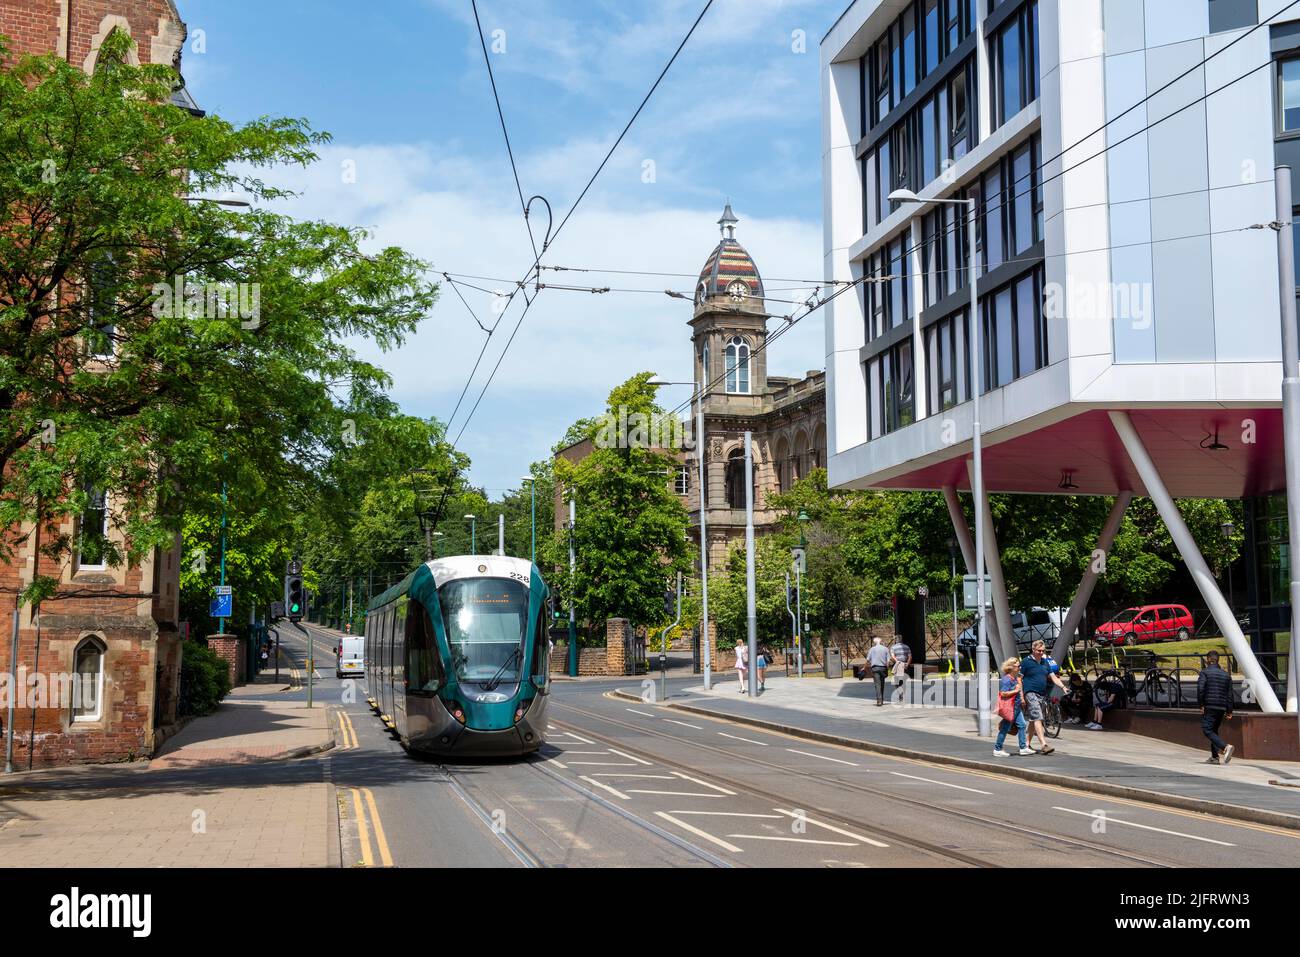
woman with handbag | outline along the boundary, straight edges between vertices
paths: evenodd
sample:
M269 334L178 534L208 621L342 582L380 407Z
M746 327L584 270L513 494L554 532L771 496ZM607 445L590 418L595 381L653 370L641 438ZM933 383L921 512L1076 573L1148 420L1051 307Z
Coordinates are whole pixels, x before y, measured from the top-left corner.
M1003 747L1007 734L1014 725L1017 732L1020 755L1031 755L1036 753L1027 746L1026 734L1028 723L1022 709L1024 694L1020 672L1020 660L1015 657L1007 659L1002 665L997 710L1000 721L995 747L994 756L1005 757L1011 756Z

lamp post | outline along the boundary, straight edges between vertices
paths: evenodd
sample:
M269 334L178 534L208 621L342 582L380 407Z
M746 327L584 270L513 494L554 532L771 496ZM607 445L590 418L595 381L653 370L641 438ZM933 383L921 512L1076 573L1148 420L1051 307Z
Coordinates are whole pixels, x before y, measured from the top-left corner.
M535 565L536 559L536 482L534 477L530 475L522 478L522 481L529 484L531 493L531 562Z
M576 628L576 612L573 580L576 570L576 558L573 538L576 519L576 505L575 500L570 492L568 531L570 582L569 589L569 675L577 678L579 670L579 650L577 645Z
M958 618L956 583L956 559L958 548L956 537L949 537L947 541L951 565L951 573L953 580L953 586L951 591L953 623L953 674L955 679L959 673Z
M471 555L476 554L476 516L473 514L467 514L463 517L471 523Z
M806 562L807 541L805 532L806 524L810 520L805 510L801 509L796 519L800 524L800 546L804 551L804 562L796 565L796 615L798 623L798 631L796 648L797 668L797 676L803 678L803 647L807 627L802 612L801 580L803 571L802 565Z
M432 539L441 539L444 537L444 533L436 531L432 532ZM440 557L440 541L434 543L435 553L435 557Z
M977 607L975 613L978 642L976 653L978 709L978 733L982 738L991 735L989 672L989 650L987 634L984 626L985 608L984 498L985 494L982 457L981 414L982 377L981 362L981 342L977 287L976 214L976 199L935 198L923 200L910 190L900 189L890 193L888 199L893 202L916 204L934 203L965 206L967 210L967 275L970 294L970 311L967 326L972 384L972 493L975 500L975 534Z

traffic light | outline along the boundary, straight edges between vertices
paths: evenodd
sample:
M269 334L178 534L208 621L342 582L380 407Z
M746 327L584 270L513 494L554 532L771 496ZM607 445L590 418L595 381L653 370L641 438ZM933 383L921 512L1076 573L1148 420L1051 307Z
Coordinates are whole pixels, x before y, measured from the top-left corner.
M304 616L305 612L306 598L302 580L300 574L291 574L286 576L285 591L286 597L285 601L286 615L291 622L299 622Z

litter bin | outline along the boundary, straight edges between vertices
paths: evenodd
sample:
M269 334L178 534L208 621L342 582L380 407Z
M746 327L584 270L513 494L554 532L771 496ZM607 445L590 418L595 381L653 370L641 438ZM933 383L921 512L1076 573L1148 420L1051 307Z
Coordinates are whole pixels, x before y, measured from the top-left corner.
M827 646L824 650L824 673L826 678L843 679L843 669L841 652L839 648L834 646Z

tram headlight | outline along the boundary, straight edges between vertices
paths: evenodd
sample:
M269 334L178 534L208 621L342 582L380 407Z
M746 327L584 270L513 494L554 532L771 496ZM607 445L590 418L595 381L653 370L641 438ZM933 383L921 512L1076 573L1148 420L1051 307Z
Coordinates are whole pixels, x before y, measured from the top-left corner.
M517 708L514 717L515 723L519 722L522 718L525 710L522 705Z
M466 721L463 709L458 705L452 707L452 715L457 721L463 725Z

